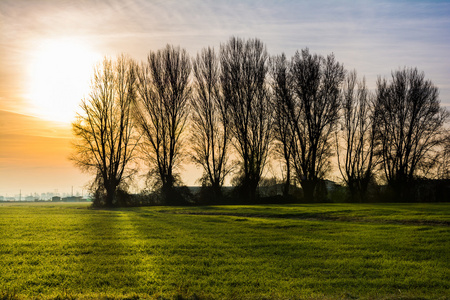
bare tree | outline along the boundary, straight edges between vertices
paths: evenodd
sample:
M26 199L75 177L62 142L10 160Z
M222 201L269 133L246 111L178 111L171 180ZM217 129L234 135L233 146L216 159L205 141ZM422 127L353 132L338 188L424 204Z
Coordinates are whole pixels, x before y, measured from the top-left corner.
M343 94L341 131L336 140L337 144L338 166L341 174L349 190L350 194L351 200L360 202L366 200L368 187L371 180L374 179L374 171L377 161L374 155L375 145L376 122L374 122L374 112L370 94L365 83L365 79L358 81L356 70L349 73L344 83Z
M406 68L392 73L392 80L388 83L386 79L379 78L377 83L376 108L376 121L379 128L377 137L380 143L380 149L379 153L382 162L382 166L387 182L393 189L397 198L406 200L413 195L407 191L412 191L411 186L416 176L425 170L429 170L429 164L433 162L434 155L433 151L442 141L442 134L443 126L449 115L445 109L441 108L438 98L438 89L430 80L426 80L423 72L419 72L416 68Z
M194 154L192 158L194 162L203 168L202 185L211 186L214 198L220 198L222 185L231 168L228 162L228 156L230 137L228 104L221 95L220 88L220 68L219 61L213 49L208 47L199 54L193 64L195 91L191 104L192 116L192 128L191 143Z
M275 142L274 153L284 161L285 168L284 173L284 182L283 195L286 197L289 193L291 182L291 158L293 143L293 133L290 122L290 114L288 104L293 102L292 83L292 77L290 71L290 65L284 54L274 57L270 61L270 72L272 79L271 84L273 95L272 107L275 114L273 128Z
M224 97L229 106L230 114L230 128L232 132L235 148L240 158L240 187L242 192L241 196L252 200L256 199L256 190L262 174L267 159L271 137L272 114L270 110L269 99L269 93L266 83L267 66L268 54L262 42L257 39L250 39L246 41L240 38L232 37L225 45L221 45L221 65L222 69L221 80Z
M442 144L440 149L438 152L436 167L435 174L436 172L436 178L442 180L450 180L450 130L448 129L447 129L443 132L442 137Z
M186 50L167 45L164 49L149 53L147 64L142 65L138 74L139 80L138 91L140 96L137 107L136 115L143 137L143 144L141 148L150 169L149 174L156 186L160 187L166 201L171 199L174 186L179 181L177 171L182 159L183 135L185 128L188 112L188 105L191 94L191 89L189 85L189 79L191 68L190 60Z
M298 179L302 186L305 198L309 201L313 200L316 187L330 167L330 159L333 154L331 150L332 140L339 115L340 103L340 86L345 76L344 67L336 61L333 54L325 57L311 54L308 49L303 49L301 53L297 52L292 61L293 90L295 95L292 102L288 103L288 107L291 114L290 120L295 140L293 144L292 162Z
M115 198L118 187L124 187L125 182L135 171L129 166L135 157L135 149L138 141L138 137L135 132L135 127L132 117L132 112L136 94L136 65L132 60L122 55L115 62L105 58L102 65L97 66L95 70L90 94L88 98L83 100L81 106L83 113L78 115L76 120L72 125L76 140L74 144L74 152L70 159L82 170L95 173L94 188L100 205L112 206L118 203Z

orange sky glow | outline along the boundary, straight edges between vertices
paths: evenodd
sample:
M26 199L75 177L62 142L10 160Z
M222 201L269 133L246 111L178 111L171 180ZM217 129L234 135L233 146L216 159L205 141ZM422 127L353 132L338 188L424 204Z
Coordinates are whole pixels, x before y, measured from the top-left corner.
M370 89L374 88L377 76L389 76L391 71L406 66L418 67L439 87L442 105L450 108L450 41L450 1L360 1L351 5L346 1L183 1L146 1L134 0L112 1L67 1L1 0L0 5L0 196L28 195L47 192L70 193L72 188L78 193L86 193L86 186L92 176L79 172L68 159L71 151L71 123L79 110L80 100L88 95L90 78L94 67L104 56L115 56L124 52L139 61L145 59L148 51L163 48L167 43L186 48L193 57L203 47L212 46L217 49L233 35L245 38L257 37L266 43L270 55L285 53L290 57L297 50L307 47L313 52L324 54L334 53L337 59L349 70L356 69L359 76L365 76ZM194 185L202 172L187 162L181 177L187 185Z

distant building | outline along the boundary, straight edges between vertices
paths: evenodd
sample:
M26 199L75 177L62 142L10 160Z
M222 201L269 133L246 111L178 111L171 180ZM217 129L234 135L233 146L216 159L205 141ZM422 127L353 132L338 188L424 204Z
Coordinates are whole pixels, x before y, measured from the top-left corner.
M61 201L61 197L57 196L54 196L50 199L52 199L52 202L57 202Z
M327 190L327 192L331 192L335 190L340 187L341 187L340 185L333 181L328 180L324 180L325 186Z
M68 196L70 197L66 197L62 198L62 201L65 202L77 202L86 201L80 196Z
M277 183L269 185L262 186L258 186L257 190L258 190L259 195L263 197L279 196L283 195L283 192L284 184L275 184Z

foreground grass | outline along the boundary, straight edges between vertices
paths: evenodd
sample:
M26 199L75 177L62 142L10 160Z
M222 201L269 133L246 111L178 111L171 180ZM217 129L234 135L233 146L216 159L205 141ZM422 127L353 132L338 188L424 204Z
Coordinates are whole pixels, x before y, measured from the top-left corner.
M448 299L450 292L449 264L450 260L450 204L390 204L370 205L336 204L197 207L156 207L104 210L89 209L86 204L0 204L0 299L34 298L67 299L73 298L164 299L370 299Z

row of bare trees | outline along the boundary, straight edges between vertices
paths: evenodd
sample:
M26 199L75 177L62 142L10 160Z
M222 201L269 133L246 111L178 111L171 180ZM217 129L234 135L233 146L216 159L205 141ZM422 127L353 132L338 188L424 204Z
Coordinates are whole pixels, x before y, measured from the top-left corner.
M292 184L300 183L306 200L315 199L318 185L330 171L333 157L337 157L338 167L353 200L365 200L368 187L378 173L402 197L407 196L407 187L418 176L426 176L430 170L437 170L448 177L448 151L438 151L448 139L444 127L449 113L439 105L437 88L416 69L405 69L393 72L391 81L379 77L375 93L370 92L364 80L359 80L355 71L348 73L333 55L323 56L310 53L308 49L297 52L290 61L284 54L270 58L264 45L259 39L242 39L234 37L221 46L219 53L208 47L191 60L185 50L172 46L150 53L147 60L139 65L131 59L121 55L115 62L107 58L96 68L89 97L82 102L82 112L72 126L76 139L72 159L79 167L96 175L94 185L97 199L105 206L115 205L117 196L136 172L138 164L146 164L150 186L159 190L163 200L167 203L176 198L175 187L181 184L179 166L188 159L203 168L202 185L208 186L214 199L222 197L222 187L227 176L234 174L233 183L237 186L240 198L251 200L257 198L257 190L270 157L284 161L284 194L288 195Z

